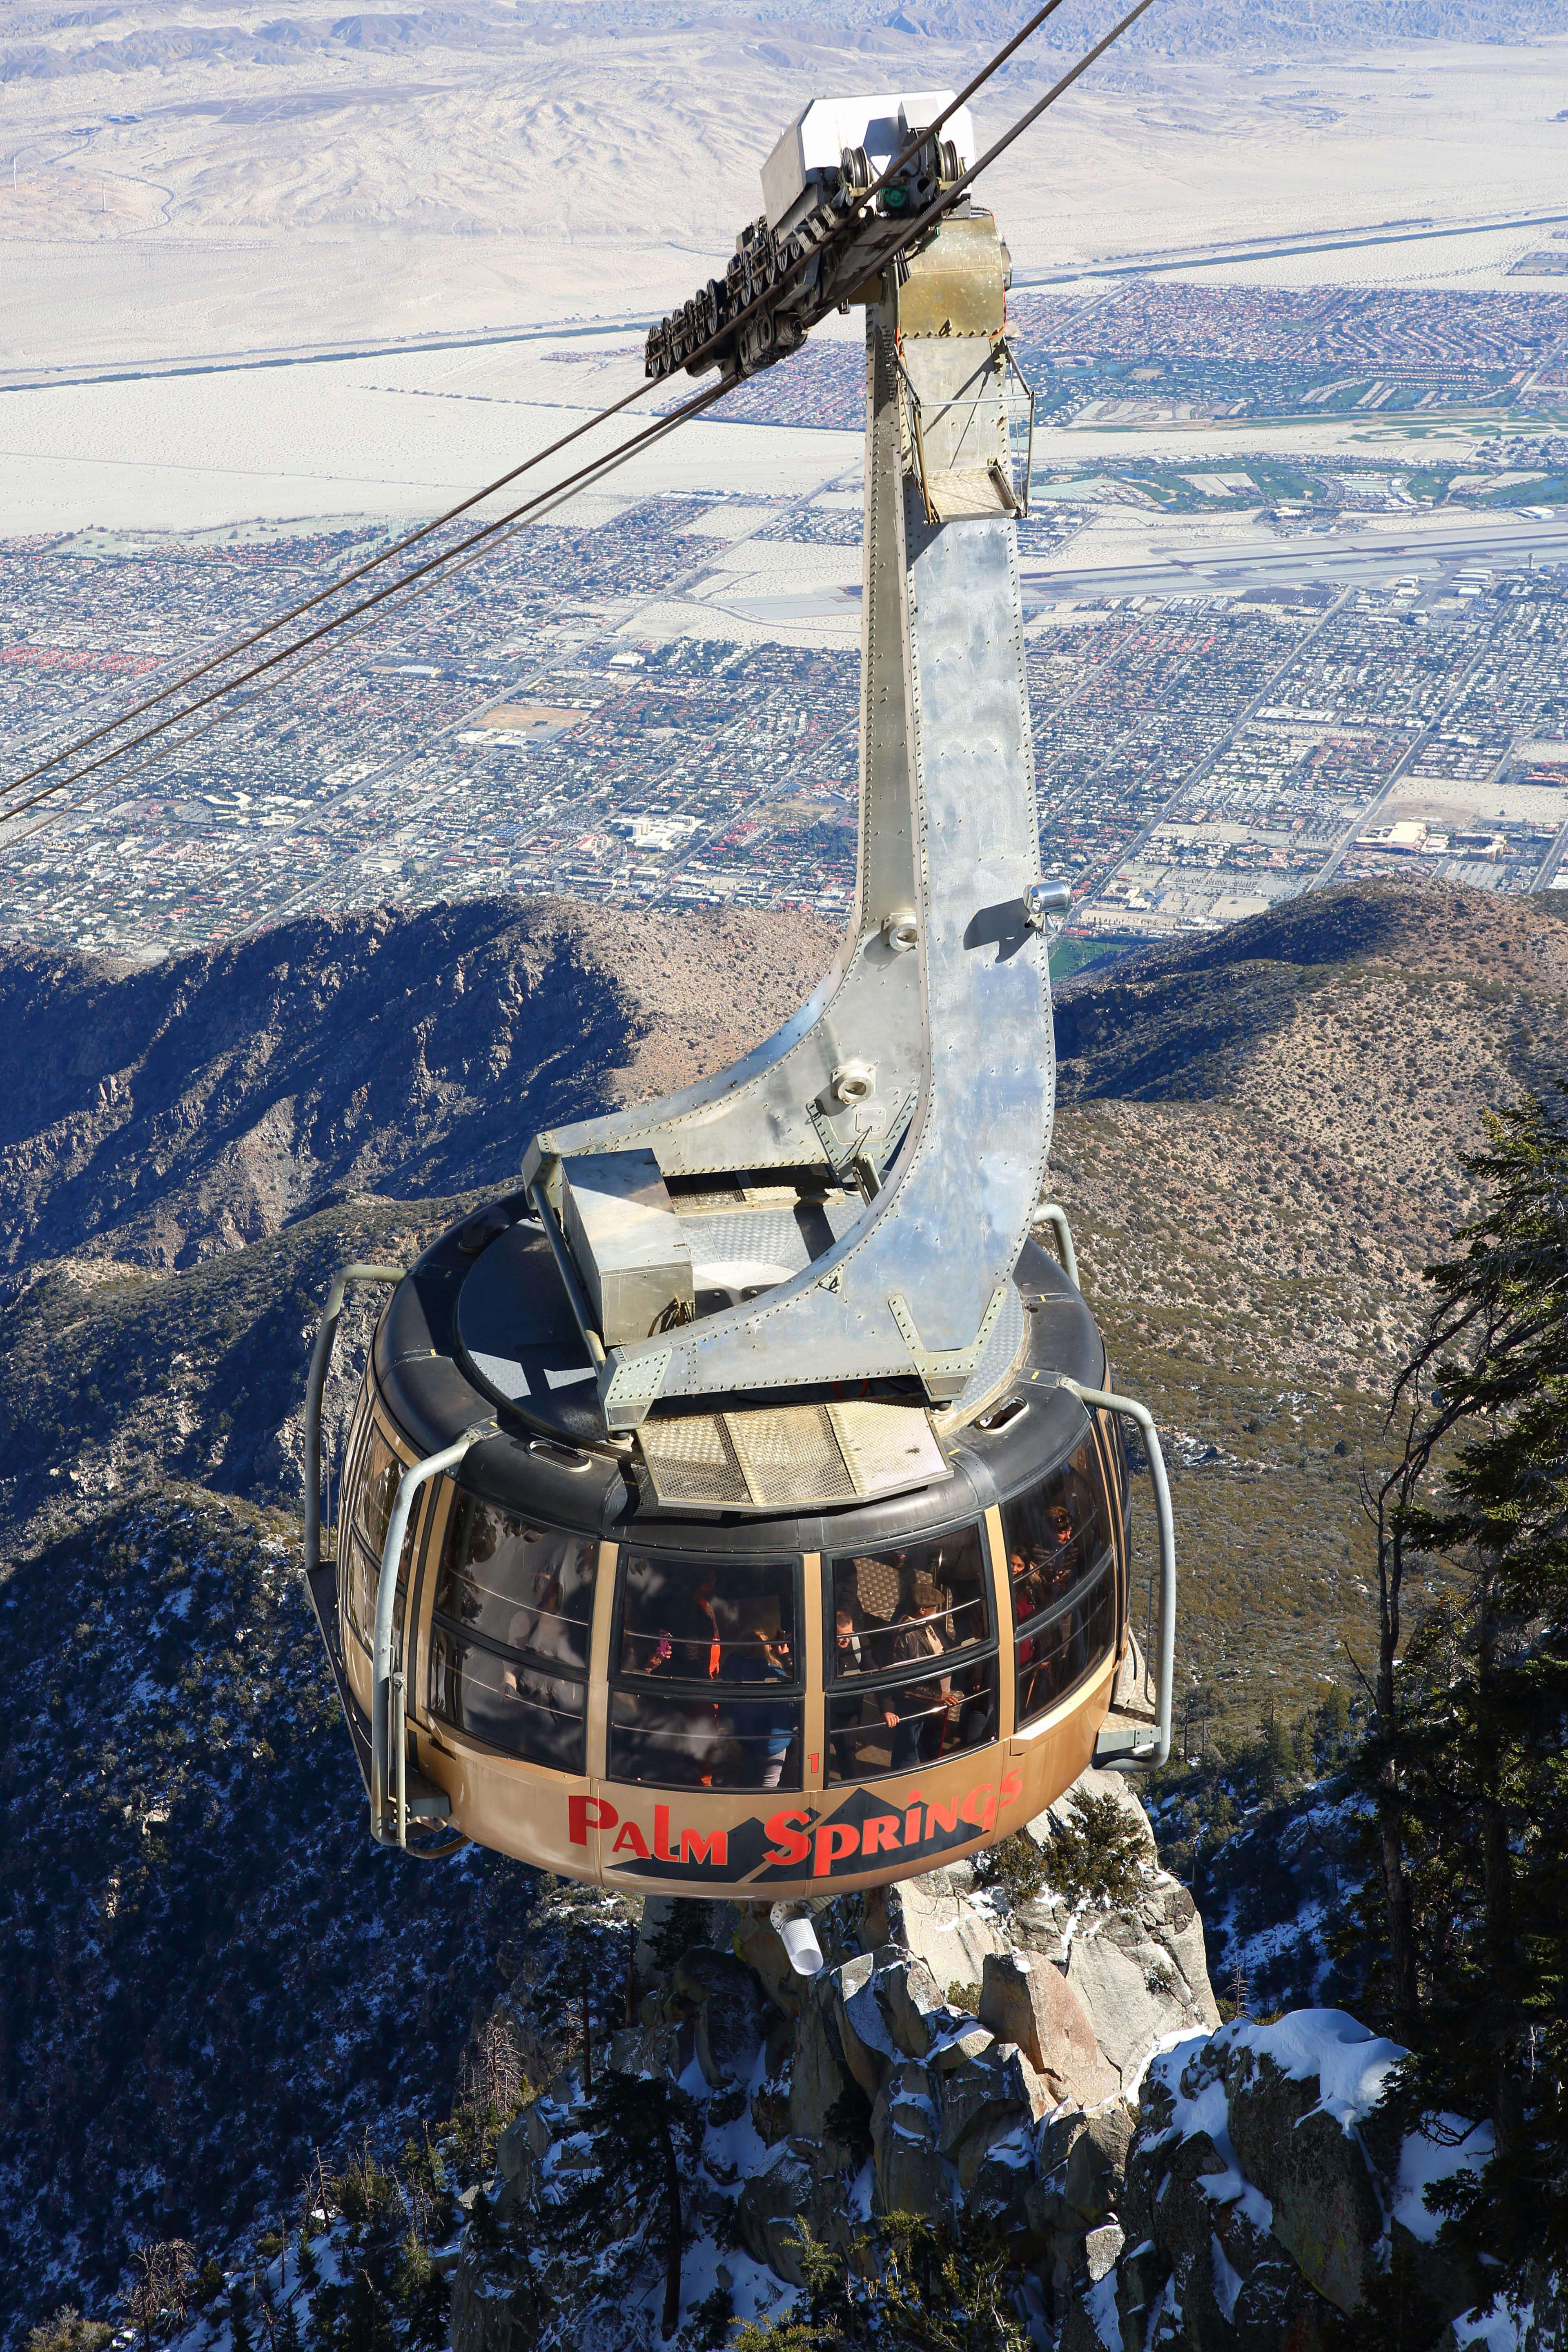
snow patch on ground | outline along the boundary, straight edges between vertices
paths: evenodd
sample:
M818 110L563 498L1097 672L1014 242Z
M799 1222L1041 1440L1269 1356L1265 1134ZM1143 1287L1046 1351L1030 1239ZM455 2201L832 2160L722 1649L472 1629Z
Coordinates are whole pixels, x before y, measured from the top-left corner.
M1116 2300L1117 2273L1113 2269L1108 2275L1089 2287L1083 2298L1084 2310L1104 2352L1125 2352Z
M1456 2344L1464 2352L1522 2352L1534 2321L1533 2306L1516 2307L1499 2302L1479 2315L1465 2315L1453 2323Z

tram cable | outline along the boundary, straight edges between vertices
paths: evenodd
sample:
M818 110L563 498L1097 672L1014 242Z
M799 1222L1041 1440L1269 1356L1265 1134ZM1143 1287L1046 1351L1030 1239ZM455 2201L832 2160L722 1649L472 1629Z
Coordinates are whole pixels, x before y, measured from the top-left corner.
M966 194L973 181L994 163L1106 52L1152 5L1154 0L1137 0L1137 4L1087 53L1002 135L975 163L966 167L950 187L908 225L910 236L942 219Z
M325 602L479 504L644 397L658 380L650 378L571 431L453 507L403 537L336 580L92 731L25 772L0 792L15 792L127 725ZM934 135L1007 61L1063 2L1048 0L990 60L919 137L908 141L861 199L868 204L915 155L925 139Z
M641 398L649 386L645 383L454 507L415 530L300 603L128 709L12 781L0 791L16 791L125 726L323 603L467 512Z
M41 786L38 791L0 811L1 826L59 791L67 790L257 678L268 673L433 572L447 577L458 557L489 551L489 544L508 525L524 529L541 510L580 492L720 400L731 387L723 383L694 396L610 452L473 533L455 549L437 553L357 604L120 744L114 745L75 771Z
M0 807L0 828L60 791L66 791L356 620L432 573L447 575L521 528L723 397L740 378L726 372L710 391L695 395L610 453L480 529L226 682L26 797ZM120 715L37 763L0 790L0 801L63 766L331 599L626 410L665 378L654 375L502 476ZM883 267L960 203L979 173L1001 156L1153 3L1139 0L1136 5L928 206L904 222L880 259ZM857 201L856 216L929 144L946 121L1005 64L1062 3L1047 0L929 125L921 126ZM730 319L682 362L687 373L699 373L710 354L823 255L821 248L796 257L769 289ZM36 825L0 843L3 849L41 829ZM44 821L79 810L84 803L70 803Z
M857 195L855 212L843 225L845 231L852 227L856 218L868 211L878 194L894 181L967 102L1061 5L1061 0L1046 0L1044 5L929 125L920 127L867 188ZM778 296L807 271L814 261L821 257L819 251L807 251L785 266L774 284L738 311L681 362L686 373L700 373L710 356L751 320L777 301ZM916 224L910 223L884 257L889 261L909 244Z
M0 840L0 853L27 839L64 817L84 813L100 793L115 788L147 772L162 760L176 754L263 698L278 684L291 686L299 677L321 662L332 658L341 644L352 642L375 626L375 617L361 618L358 627L347 628L346 635L306 656L286 677L259 687L235 709L222 709L177 740L164 744L134 767L90 789L84 798L51 810L30 825ZM470 545L469 551L446 570L411 588L406 601L409 604L442 587L530 527L578 495L580 488L592 488L592 484L563 487L542 495L545 502L535 511L528 511L503 530L499 537L481 545ZM647 436L639 437L636 446L606 457L595 479L602 479L668 434L672 433L687 419L685 410L662 419ZM18 806L17 815L47 796L42 792ZM189 711L175 714L166 724L172 728L198 706L191 706ZM62 779L59 785L47 790L66 788L79 777ZM4 812L0 812L0 829L13 821ZM706 395L710 402L720 396L716 389ZM286 659L290 649L286 649L278 661ZM110 752L110 761L121 755Z

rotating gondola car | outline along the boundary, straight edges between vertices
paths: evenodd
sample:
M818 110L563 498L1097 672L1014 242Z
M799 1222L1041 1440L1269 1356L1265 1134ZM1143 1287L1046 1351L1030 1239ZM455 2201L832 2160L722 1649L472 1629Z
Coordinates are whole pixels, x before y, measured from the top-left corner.
M784 1902L903 1877L1005 1837L1062 1791L1095 1757L1157 1761L1168 1749L1174 1575L1168 1494L1150 1416L1115 1393L1059 1209L1040 1205L1054 1096L1047 931L1068 892L1040 876L1015 529L1027 496L1027 425L1005 332L1006 258L991 215L970 204L866 285L868 388L860 840L856 903L839 959L799 1015L735 1067L668 1099L539 1135L513 1192L447 1234L410 1269L348 1268L333 1286L311 1370L307 1467L310 1581L382 1842L435 1856L468 1838L561 1873L637 1890ZM942 99L818 100L784 136L763 173L773 230L906 143ZM345 1283L392 1280L342 1457L335 1548L320 1543L321 1385ZM1130 1636L1128 1415L1142 1424L1159 1507L1163 1583L1157 1675L1150 1685ZM950 175L973 145L962 109L918 168ZM1054 1224L1062 1262L1034 1236Z

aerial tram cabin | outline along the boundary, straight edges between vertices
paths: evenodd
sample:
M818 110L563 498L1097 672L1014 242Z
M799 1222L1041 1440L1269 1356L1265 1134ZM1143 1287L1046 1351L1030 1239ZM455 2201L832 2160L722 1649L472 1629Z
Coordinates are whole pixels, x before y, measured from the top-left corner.
M991 215L967 204L854 293L866 309L868 385L860 834L857 898L837 962L786 1028L730 1069L665 1099L537 1136L512 1192L445 1235L410 1269L350 1266L333 1283L311 1370L307 1433L309 1580L381 1843L435 1858L470 1840L561 1874L636 1890L791 1905L915 1874L1010 1835L1095 1760L1161 1761L1169 1748L1174 1571L1168 1491L1152 1422L1114 1386L1060 1210L1043 1201L1054 1096L1047 935L1068 888L1041 878L1015 530L1027 496L1029 404L1005 338L1006 257ZM864 188L944 100L818 100L783 138L763 173L770 236L784 239L826 186ZM339 1470L335 1543L321 1544L320 1418L324 1374L347 1283L390 1283ZM1152 1674L1131 1637L1128 1420L1140 1423L1156 1497L1162 1562L1157 1659ZM893 188L950 184L973 143L962 109ZM649 336L649 373L680 362L679 313Z

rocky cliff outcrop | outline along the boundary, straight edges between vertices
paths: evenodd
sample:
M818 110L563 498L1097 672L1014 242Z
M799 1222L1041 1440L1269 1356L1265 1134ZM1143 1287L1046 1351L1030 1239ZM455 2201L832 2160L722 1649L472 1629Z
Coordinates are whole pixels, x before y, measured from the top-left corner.
M1338 2011L1298 2011L1265 2026L1238 2019L1211 2036L1184 2038L1158 2052L1147 2066L1123 2176L1103 2241L1109 2261L1086 2284L1061 2333L1062 2352L1349 2352L1388 2313L1394 2341L1414 2352L1455 2352L1455 2323L1481 2288L1436 2245L1439 2216L1427 2209L1426 2189L1489 2153L1489 2127L1456 2124L1441 2141L1402 2131L1380 2101L1403 2050Z
M520 2115L500 2139L495 2180L473 2198L454 2276L452 2352L651 2352L664 2341L722 2344L731 2320L785 2320L833 2260L849 2279L873 2280L906 2216L967 2259L1000 2262L1013 2311L1045 2352L1346 2352L1376 2340L1385 2315L1404 2352L1456 2352L1473 2338L1462 2317L1483 2286L1446 2255L1427 2190L1489 2153L1488 2127L1406 2135L1383 2096L1404 2052L1336 2010L1219 2025L1192 1899L1159 1867L1142 1809L1125 1783L1092 1770L1007 1851L818 1909L821 1974L796 1977L764 1908L647 1902L637 1939L634 2017L600 2052L592 2085L576 2058ZM1126 1864L1121 1879L1086 1892L1080 1863L1085 1830ZM1499 2340L1543 2349L1556 2339L1522 2329ZM679 2295L668 2284L671 2239L680 2246ZM605 1925L628 1915L616 1898L598 1897ZM675 2193L650 2147L663 2132Z
M662 2272L647 2231L657 2216L625 2195L617 2110L658 2084L681 2181L682 2311L729 2309L746 2318L783 2307L803 2283L803 2234L857 2264L879 2218L904 2213L1003 2249L1039 2327L1054 2331L1098 2274L1135 2123L1126 2095L1151 2052L1173 2034L1205 2034L1217 2021L1192 1899L1160 1868L1142 1811L1120 1780L1090 1771L1071 1795L1031 1825L1009 1870L963 1864L822 1908L816 1926L827 1964L816 1979L796 1977L764 1908L647 1904L637 1947L637 2015L614 2036L592 2086L577 2063L526 2107L500 2141L496 2184L473 2212L455 2278L454 2352L517 2352L590 2339L605 2352L658 2343ZM1085 1802L1112 1809L1130 1858L1114 1895L1065 1884Z

